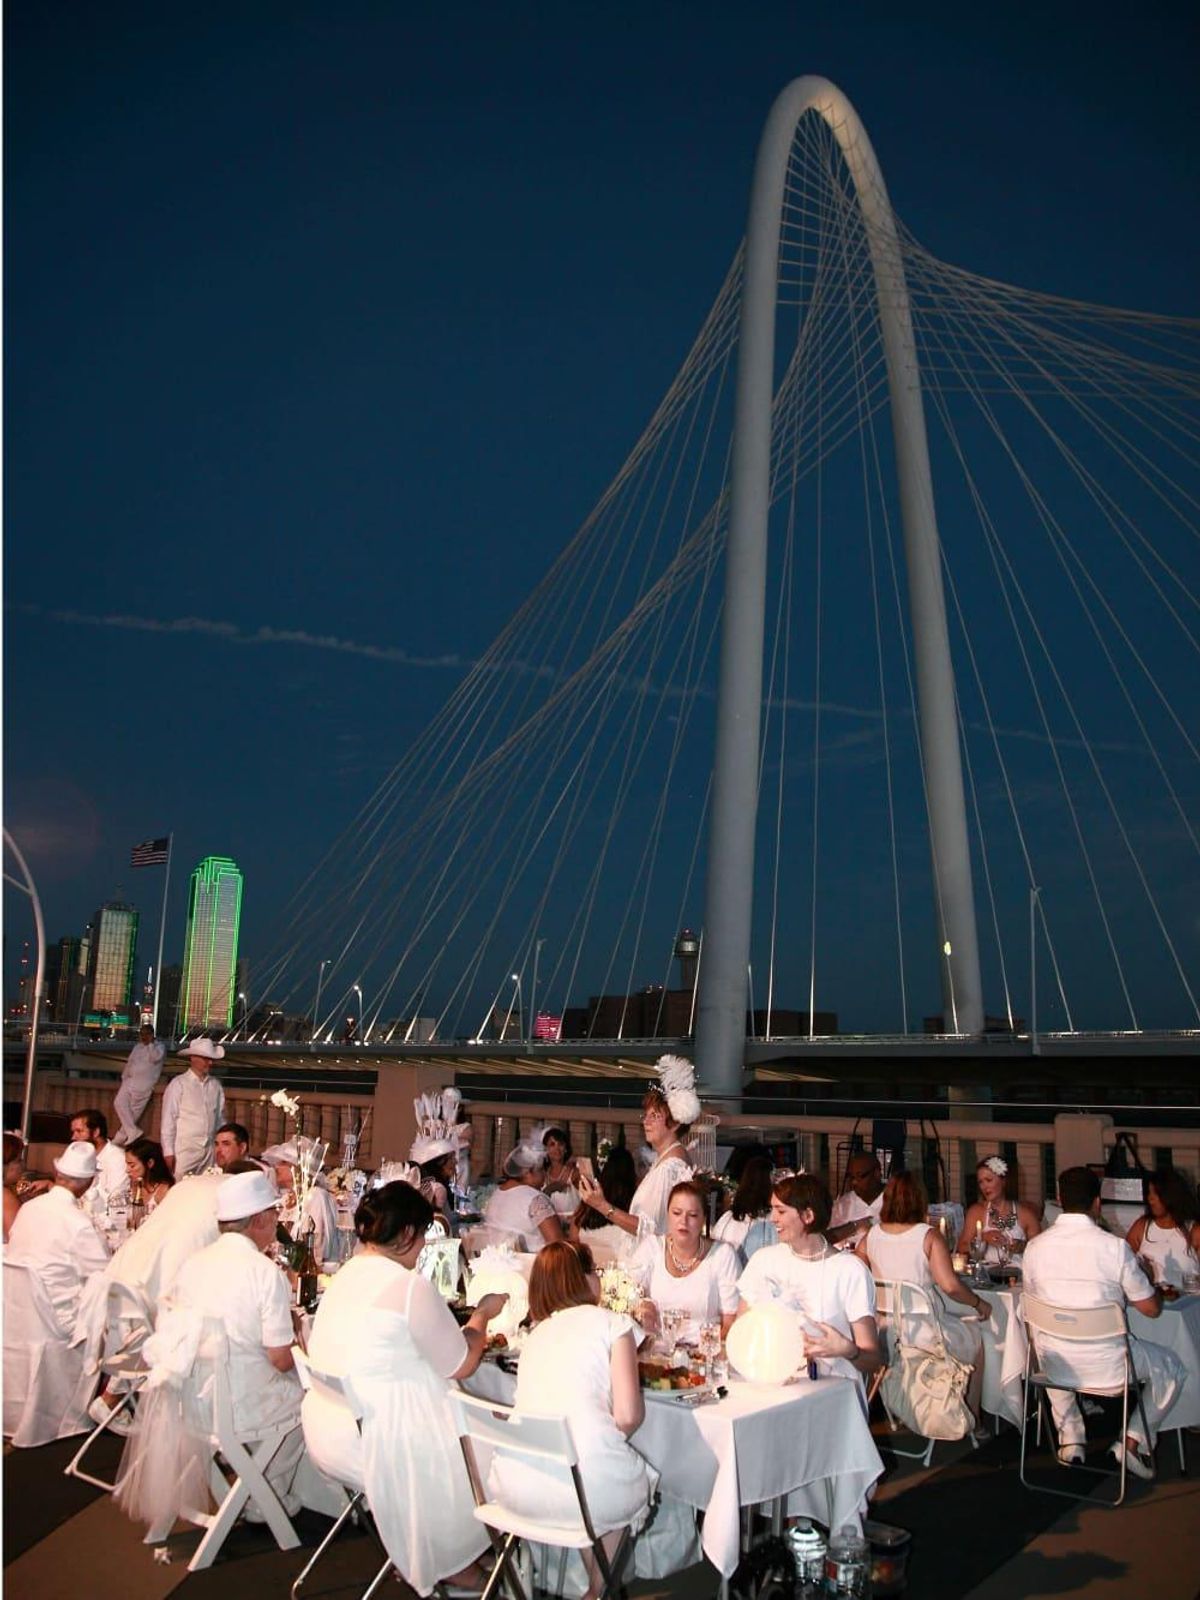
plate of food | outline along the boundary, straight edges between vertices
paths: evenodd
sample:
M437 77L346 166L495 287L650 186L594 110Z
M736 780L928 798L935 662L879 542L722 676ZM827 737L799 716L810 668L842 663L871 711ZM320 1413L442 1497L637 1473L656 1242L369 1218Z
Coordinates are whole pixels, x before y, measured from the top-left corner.
M638 1362L641 1387L648 1398L694 1404L698 1402L700 1394L704 1387L704 1379L700 1374L694 1373L686 1366L670 1364L664 1360L643 1359Z

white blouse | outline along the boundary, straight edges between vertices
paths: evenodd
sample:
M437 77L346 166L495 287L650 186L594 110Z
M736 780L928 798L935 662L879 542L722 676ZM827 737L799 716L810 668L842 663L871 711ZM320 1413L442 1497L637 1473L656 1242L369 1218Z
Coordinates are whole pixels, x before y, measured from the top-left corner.
M679 1310L686 1314L687 1322L682 1334L685 1341L696 1342L702 1323L718 1321L721 1312L730 1315L737 1310L740 1263L734 1248L724 1243L710 1240L707 1254L694 1270L682 1277L673 1276L667 1267L665 1238L647 1237L641 1241L629 1262L629 1270L642 1284L644 1293L661 1309Z

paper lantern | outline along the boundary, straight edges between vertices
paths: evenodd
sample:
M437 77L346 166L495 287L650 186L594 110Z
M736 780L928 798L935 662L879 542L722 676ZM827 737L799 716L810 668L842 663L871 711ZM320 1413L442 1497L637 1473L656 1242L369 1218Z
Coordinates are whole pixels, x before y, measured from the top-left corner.
M781 1384L799 1370L805 1361L803 1337L797 1313L778 1303L767 1303L753 1307L737 1319L727 1336L727 1353L731 1365L744 1378L752 1382Z
M508 1301L499 1316L487 1325L489 1333L499 1333L511 1340L528 1312L528 1284L526 1276L511 1251L489 1247L470 1266L466 1297L468 1305L475 1306L488 1293L508 1294Z

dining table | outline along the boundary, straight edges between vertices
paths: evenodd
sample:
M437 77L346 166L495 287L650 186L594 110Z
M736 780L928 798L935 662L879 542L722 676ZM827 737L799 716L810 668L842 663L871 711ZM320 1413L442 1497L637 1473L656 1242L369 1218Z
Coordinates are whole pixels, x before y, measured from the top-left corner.
M732 1376L721 1395L695 1403L690 1393L646 1391L645 1419L629 1442L659 1472L661 1494L704 1513L701 1549L725 1583L737 1567L742 1549L741 1530L743 1507L771 1506L776 1515L809 1517L832 1529L861 1524L870 1491L884 1469L869 1428L863 1388L857 1380L833 1377L799 1378L785 1384L749 1383ZM485 1361L464 1386L470 1393L508 1405L515 1399L516 1376L497 1364Z

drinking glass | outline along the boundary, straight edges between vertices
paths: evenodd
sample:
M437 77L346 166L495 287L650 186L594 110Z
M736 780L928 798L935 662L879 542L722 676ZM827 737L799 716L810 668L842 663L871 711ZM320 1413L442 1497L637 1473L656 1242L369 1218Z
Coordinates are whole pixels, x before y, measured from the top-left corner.
M700 1326L699 1348L704 1360L706 1388L711 1390L716 1387L715 1369L721 1353L721 1328L719 1322L707 1321Z
M1008 1233L1002 1233L1001 1238L997 1246L998 1263L1002 1268L1006 1268L1012 1259L1013 1251L1012 1241Z
M677 1309L662 1307L659 1314L662 1340L666 1357L669 1362L673 1362L683 1319L682 1313Z

